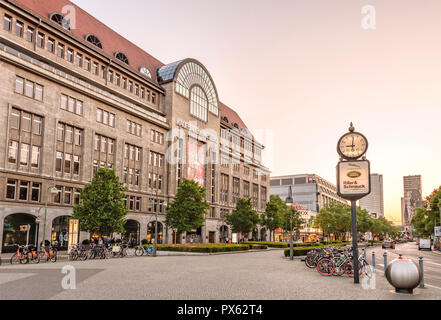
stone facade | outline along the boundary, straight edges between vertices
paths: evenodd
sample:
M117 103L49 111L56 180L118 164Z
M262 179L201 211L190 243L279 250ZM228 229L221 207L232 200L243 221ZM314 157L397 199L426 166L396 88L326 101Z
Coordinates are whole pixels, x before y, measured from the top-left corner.
M187 142L191 136L214 158L204 164L204 185L207 190L207 199L212 206L204 225L198 232L200 242L223 242L220 230L225 223L223 219L226 212L234 209L233 192L240 197L253 196L252 185L257 185L258 199L255 208L262 213L269 196L269 172L257 159L246 164L242 149L240 171L234 172L232 163L227 166L220 166L220 141L221 129L231 130L230 125L221 121L222 109L218 113L208 112L207 121L202 121L190 113L190 99L176 91L176 74L168 81L155 81L156 75L151 78L144 76L74 36L48 19L43 19L23 6L1 0L0 5L0 78L0 238L0 248L4 242L4 219L13 214L25 214L41 220L37 233L38 241L42 241L44 232L46 240L51 240L54 218L71 216L73 205L79 201L78 193L92 178L97 167L105 166L113 169L128 188L127 206L130 212L126 219L138 222L138 240L146 238L148 224L155 220L155 212L164 229L161 242L173 243L173 231L164 226L166 203L172 201L177 189L179 178L187 178L190 171L186 162L178 171L178 165L169 161L176 155L169 151L182 138ZM221 173L229 176L228 200L221 202ZM203 68L214 88L214 83L205 67L196 60L188 59L181 62L180 69L190 62ZM243 179L248 179L251 185L249 193L242 192ZM237 184L237 178L241 182L239 191L233 188L233 179ZM54 196L48 191L56 185L59 194ZM244 175L243 166L249 166L251 174ZM259 143L250 139L255 148L264 148ZM189 236L181 235L180 242L189 241ZM202 100L209 96L205 88L198 86L205 95ZM188 88L192 95L195 84L190 83ZM199 131L210 132L209 136L199 135ZM224 151L232 162L231 150ZM54 52L48 50L53 39ZM81 238L90 236L82 232ZM213 104L219 103L216 90L216 100ZM155 205L148 205L149 198ZM40 44L40 35L45 38ZM259 234L266 231L259 228ZM231 240L231 229L228 233Z

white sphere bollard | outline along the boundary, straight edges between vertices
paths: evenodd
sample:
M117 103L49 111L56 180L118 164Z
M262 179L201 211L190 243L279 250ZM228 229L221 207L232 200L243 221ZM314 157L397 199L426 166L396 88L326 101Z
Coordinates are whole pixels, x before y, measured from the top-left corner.
M412 294L414 289L420 284L423 275L420 267L414 262L412 260L403 258L400 255L400 258L394 260L387 266L386 271L386 277L388 281L395 289L396 293L408 293Z

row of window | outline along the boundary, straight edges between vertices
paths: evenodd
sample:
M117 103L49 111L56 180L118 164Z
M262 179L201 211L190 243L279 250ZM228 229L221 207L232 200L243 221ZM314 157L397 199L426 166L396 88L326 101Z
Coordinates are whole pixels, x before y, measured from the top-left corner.
M113 71L95 61L94 61L80 53L58 41L51 37L47 36L47 42L45 33L39 32L36 36L34 27L27 26L26 33L26 40L32 43L36 40L37 46L42 49L46 49L50 52L55 54L59 57L77 66L90 72L95 75L99 76L101 70L101 76L113 84L114 80L116 85L121 87L149 102L157 106L159 100L157 94L144 87L141 86ZM25 24L19 20L15 20L15 28L14 32L16 36L23 38L25 31ZM5 13L4 18L4 29L8 31L12 32L13 28L13 17ZM116 58L128 64L128 60L124 59L125 55L118 51Z
M17 76L16 78L15 87L15 92L17 93L25 96L39 101L43 101L43 95L44 87L41 85L32 81Z
M40 202L41 184L33 182L14 179L7 179L6 192L6 199L9 200L30 201L33 202Z
M127 120L127 132L140 137L142 136L142 127L141 125L130 120Z
M65 142L69 144L74 144L77 146L81 146L83 141L83 130L60 122L57 127L57 140L63 142Z
M28 167L29 165L33 168L38 169L40 166L40 147L17 141L10 140L8 146L9 144L8 153L8 162L15 165L19 164L21 166Z
M69 96L62 94L61 97L61 109L74 113L78 115L83 115L83 102L79 100Z
M10 118L10 128L20 130L24 132L31 132L36 135L42 135L43 118L37 115L33 114L14 108L12 108Z
M77 155L73 155L68 153L58 152L56 154L56 172L65 174L69 174L80 175L81 159L81 157Z
M107 125L111 127L115 127L115 114L99 108L97 108L97 122Z
M151 141L159 144L162 145L164 144L164 134L157 131L153 129L151 129Z

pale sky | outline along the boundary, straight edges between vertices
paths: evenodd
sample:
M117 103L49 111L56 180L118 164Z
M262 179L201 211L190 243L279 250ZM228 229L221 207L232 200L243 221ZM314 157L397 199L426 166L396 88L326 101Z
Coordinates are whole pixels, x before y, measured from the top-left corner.
M205 65L213 77L221 100L238 112L251 130L259 129L273 132L274 139L263 139L272 155L264 155L273 175L315 173L332 182L336 182L335 168L338 161L336 150L337 141L353 121L357 130L365 134L369 141L367 157L371 162L372 172L383 174L386 217L397 222L401 219L400 199L403 192L403 175L421 174L424 197L441 184L441 150L440 146L441 100L441 1L437 0L214 0L133 0L127 1L73 0L81 7L164 63L169 63L189 57L197 59ZM371 4L376 10L376 30L362 29L362 7Z

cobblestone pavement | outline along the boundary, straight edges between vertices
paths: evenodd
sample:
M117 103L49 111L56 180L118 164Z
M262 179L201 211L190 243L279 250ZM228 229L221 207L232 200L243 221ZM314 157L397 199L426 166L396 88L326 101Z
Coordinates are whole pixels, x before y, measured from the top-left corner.
M47 263L36 265L1 265L0 270L0 299L126 299L168 300L172 299L187 300L249 300L253 299L266 300L278 299L287 300L331 299L344 300L368 300L441 299L441 290L434 288L416 289L414 295L395 294L380 270L376 274L375 289L364 289L362 285L355 285L350 277L323 277L314 270L306 268L305 264L299 258L292 261L283 257L283 250L270 250L261 252L238 253L221 255L140 257L140 258L81 261L72 262L64 261L55 264ZM60 272L65 265L74 266L76 273L76 290L66 290L61 287L62 280L66 275Z

